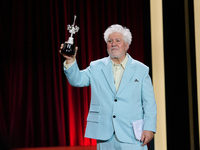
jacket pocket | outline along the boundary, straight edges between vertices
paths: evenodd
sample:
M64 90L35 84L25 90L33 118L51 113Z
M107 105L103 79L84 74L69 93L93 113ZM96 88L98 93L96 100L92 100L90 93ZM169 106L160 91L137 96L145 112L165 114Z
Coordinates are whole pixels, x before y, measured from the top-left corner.
M98 105L90 105L89 113L90 112L99 113L100 111L100 106Z
M100 113L100 106L98 105L90 105L89 113L87 119L88 122L99 122L100 116L99 111Z
M98 123L100 118L99 114L97 114L89 113L87 119L88 122L94 122Z

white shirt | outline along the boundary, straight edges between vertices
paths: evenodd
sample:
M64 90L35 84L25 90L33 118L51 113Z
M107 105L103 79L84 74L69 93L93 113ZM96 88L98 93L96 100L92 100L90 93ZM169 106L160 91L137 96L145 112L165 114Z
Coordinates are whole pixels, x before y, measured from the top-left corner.
M128 55L126 55L125 59L121 62L123 63L117 64L116 64L112 61L113 74L114 78L114 82L116 89L117 92L120 85L121 80L125 69L125 67L127 63L128 59Z

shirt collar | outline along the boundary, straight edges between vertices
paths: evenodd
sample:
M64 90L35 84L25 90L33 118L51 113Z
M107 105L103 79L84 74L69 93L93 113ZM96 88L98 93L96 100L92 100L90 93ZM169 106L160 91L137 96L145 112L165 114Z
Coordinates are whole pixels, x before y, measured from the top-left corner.
M126 53L126 56L124 60L119 64L116 64L111 60L113 67L119 65L121 65L124 70L128 60L128 55Z

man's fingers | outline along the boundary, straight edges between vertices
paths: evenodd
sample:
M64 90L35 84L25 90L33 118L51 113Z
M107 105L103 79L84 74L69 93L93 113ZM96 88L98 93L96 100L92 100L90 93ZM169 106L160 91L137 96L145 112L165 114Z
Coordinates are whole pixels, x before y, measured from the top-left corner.
M62 49L64 44L61 44L60 49L61 50Z
M141 140L143 142L142 146L146 145L147 144L151 141L151 138L147 137L144 137L143 141Z
M141 137L141 142L143 142L142 146L144 146L146 142L146 139L143 133Z
M141 142L143 142L142 146L146 145L148 143L153 139L154 135L155 134L151 131L144 130L142 133L141 140Z
M76 45L75 50L76 53L78 51L78 47Z
M144 139L142 146L146 145L149 141L147 137L145 138Z
M141 140L143 142L145 137L144 136L142 133Z
M75 47L75 56L76 56L78 49L78 47Z

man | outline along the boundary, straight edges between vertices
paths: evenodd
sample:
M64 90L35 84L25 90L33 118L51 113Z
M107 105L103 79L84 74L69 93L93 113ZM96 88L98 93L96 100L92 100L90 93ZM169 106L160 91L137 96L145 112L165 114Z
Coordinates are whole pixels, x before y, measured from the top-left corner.
M78 66L75 59L76 55L70 56L62 55L67 59L64 63L64 71L69 82L73 86L80 87L91 86L91 100L89 112L87 119L87 125L85 135L85 137L97 139L97 150L147 150L146 144L152 139L156 130L156 114L157 114L153 88L148 72L149 72L149 68L140 62L133 59L127 52L132 39L132 36L130 30L119 25L112 25L104 32L104 38L107 44L107 50L109 57L104 58L91 62L89 67L83 70L79 70ZM143 121L139 123L139 128L144 128L138 138L137 134L139 130L135 127L132 125L138 121ZM61 45L62 50L63 45ZM77 53L78 48L76 48Z

